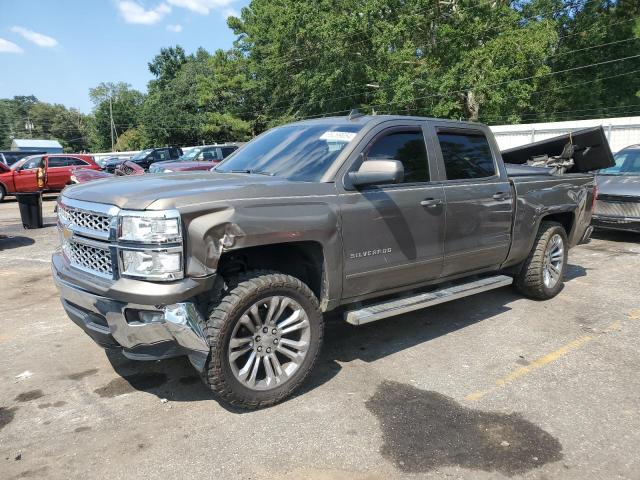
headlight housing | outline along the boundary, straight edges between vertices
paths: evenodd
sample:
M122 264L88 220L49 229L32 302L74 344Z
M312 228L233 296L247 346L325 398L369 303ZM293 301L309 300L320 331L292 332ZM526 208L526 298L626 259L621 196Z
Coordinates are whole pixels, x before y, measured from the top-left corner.
M119 213L117 235L119 245L118 258L120 274L124 276L150 280L170 281L183 278L184 267L183 263L182 226L179 212L175 210L151 211L131 211L123 210Z
M120 269L122 275L131 277L142 278L149 280L174 280L183 278L182 252L181 248L159 250L149 249L141 250L135 249L120 249Z
M180 216L177 211L169 210L167 211L124 211L120 212L120 216L118 234L118 240L125 242L160 243L160 244L182 242L182 237Z

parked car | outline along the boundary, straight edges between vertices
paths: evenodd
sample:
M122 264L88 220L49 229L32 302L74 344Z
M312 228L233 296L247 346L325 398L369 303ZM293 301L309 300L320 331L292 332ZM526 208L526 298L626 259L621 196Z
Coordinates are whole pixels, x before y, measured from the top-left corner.
M116 156L111 156L113 157L105 157L98 159L96 159L96 163L104 170L109 162L120 162L124 160L125 159L121 160L120 157Z
M44 151L0 151L0 162L7 166L11 166L18 161L28 156L37 155L42 155L47 153Z
M339 311L349 323L358 325L514 283L525 296L549 300L561 291L570 248L587 239L594 197L594 175L582 172L580 160L563 174L536 167L521 168L518 175L510 178L490 128L477 123L395 116L353 116L305 121L277 127L258 136L210 172L194 172L177 175L146 175L132 181L109 181L68 187L58 199L62 246L52 257L54 278L68 316L101 346L120 349L130 359L153 359L186 354L212 391L224 402L244 408L259 408L284 400L305 380L317 360L323 337L323 313ZM589 163L600 168L612 166L610 154Z
M21 192L34 191L38 190L36 175L38 168L45 168L45 191L61 191L65 186L70 184L72 171L79 167L98 170L100 169L91 155L79 154L47 154L29 156L13 164L8 171L0 173L0 201L6 196Z
M180 171L209 170L214 167L233 152L238 149L238 145L226 144L222 145L215 145L199 147L194 148L174 161L166 161L154 163L149 169L149 173L164 173Z
M148 170L153 163L168 160L176 160L183 154L182 149L178 147L166 147L162 148L152 148L143 150L136 154L129 160ZM112 171L108 167L107 170L111 172L115 169L115 165Z
M597 229L607 229L631 231L640 233L640 145L631 145L615 154L615 166L599 171L596 177L598 192L592 223Z
M86 183L92 181L112 178L115 176L133 176L144 175L145 172L143 168L130 161L126 160L117 166L113 174L107 172L103 170L96 170L81 168L76 169L72 172L71 179L71 184L77 184Z

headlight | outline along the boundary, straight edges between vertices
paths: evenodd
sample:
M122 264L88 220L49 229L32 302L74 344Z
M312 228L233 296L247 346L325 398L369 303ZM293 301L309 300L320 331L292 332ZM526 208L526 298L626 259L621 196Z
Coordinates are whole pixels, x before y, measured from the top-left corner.
M163 173L173 172L173 170L169 169L165 169L164 168Z
M75 184L78 183L76 176L72 174L70 177L70 181Z
M180 220L178 211L146 211L142 212L130 211L122 211L120 214L120 223L118 239L122 241L132 242L155 243L174 243L182 241Z
M173 280L183 278L182 253L181 248L180 251L162 250L120 250L120 266L122 275L136 277L140 277L150 280Z

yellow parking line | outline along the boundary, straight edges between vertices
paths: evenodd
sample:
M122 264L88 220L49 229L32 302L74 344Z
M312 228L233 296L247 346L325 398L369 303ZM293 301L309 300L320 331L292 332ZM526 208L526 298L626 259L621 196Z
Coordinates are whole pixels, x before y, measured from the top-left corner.
M529 364L519 368L499 379L495 381L494 385L485 390L477 390L465 396L464 399L470 401L475 401L480 399L489 393L497 389L501 388L530 373L564 356L570 352L578 349L593 339L593 336L585 335L562 346L556 350L533 361ZM602 330L605 332L610 332L619 328L622 324L622 320L617 320ZM640 309L633 309L627 315L628 318L633 320L640 319Z
M509 384L533 371L538 369L562 357L568 353L581 347L593 339L591 336L583 336L564 345L556 350L533 361L529 365L521 367L516 370L497 380L493 386L487 390L480 390L473 392L465 397L465 400L472 401L479 400L487 394L497 389Z

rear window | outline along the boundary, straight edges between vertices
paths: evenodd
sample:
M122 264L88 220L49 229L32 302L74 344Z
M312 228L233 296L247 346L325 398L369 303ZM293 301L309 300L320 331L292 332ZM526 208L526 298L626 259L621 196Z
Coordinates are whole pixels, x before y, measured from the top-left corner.
M490 177L496 175L496 169L492 153L487 138L481 132L454 132L444 131L438 133L438 138L443 158L447 179L452 180L470 179Z

